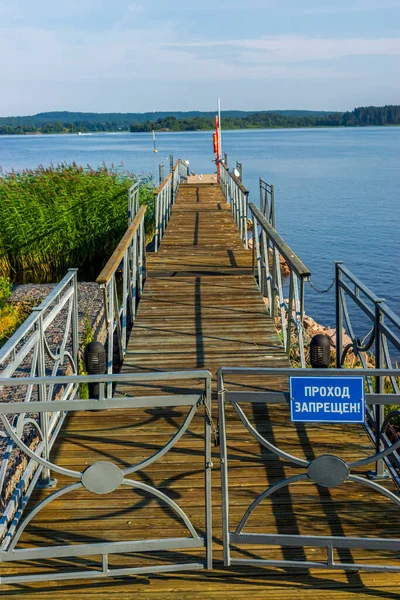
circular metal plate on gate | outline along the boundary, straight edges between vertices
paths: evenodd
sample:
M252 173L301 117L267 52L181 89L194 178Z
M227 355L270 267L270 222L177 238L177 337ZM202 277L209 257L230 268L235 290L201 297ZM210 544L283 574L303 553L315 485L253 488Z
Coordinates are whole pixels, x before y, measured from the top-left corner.
M97 494L106 494L110 493L119 487L123 481L124 475L120 468L116 465L110 462L100 461L89 466L82 474L82 484L90 491Z
M334 455L327 454L318 457L312 461L308 468L308 475L310 479L320 486L329 488L338 486L347 480L350 473L350 469L346 462L340 458Z

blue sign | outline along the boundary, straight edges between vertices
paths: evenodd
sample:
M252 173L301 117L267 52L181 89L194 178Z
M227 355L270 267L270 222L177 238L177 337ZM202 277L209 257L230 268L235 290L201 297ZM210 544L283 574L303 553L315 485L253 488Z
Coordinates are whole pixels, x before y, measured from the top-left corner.
M291 421L300 422L364 423L365 417L365 406L364 383L363 377L290 377L290 397Z

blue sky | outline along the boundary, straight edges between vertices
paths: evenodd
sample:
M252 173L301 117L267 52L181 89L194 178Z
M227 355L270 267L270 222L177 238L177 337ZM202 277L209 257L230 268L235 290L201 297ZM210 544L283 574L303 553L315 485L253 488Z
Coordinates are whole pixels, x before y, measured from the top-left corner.
M70 0L66 3L46 0L0 0L0 36L1 74L0 115L30 114L48 110L114 111L189 110L212 110L219 95L224 109L296 109L348 110L361 105L400 104L400 0L302 0L192 1L173 3L160 0Z

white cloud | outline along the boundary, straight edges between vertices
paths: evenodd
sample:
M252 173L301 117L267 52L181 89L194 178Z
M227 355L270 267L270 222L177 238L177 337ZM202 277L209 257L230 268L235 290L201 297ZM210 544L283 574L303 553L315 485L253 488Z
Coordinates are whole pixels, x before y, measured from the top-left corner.
M0 26L0 54L2 58L2 93L0 97L0 114L15 114L16 106L29 106L65 109L80 102L90 110L106 110L101 97L110 97L111 89L114 99L108 110L117 110L127 101L141 102L144 110L150 105L156 108L165 108L165 93L173 96L178 107L187 102L195 102L195 89L204 84L205 88L214 90L224 86L236 86L246 98L245 82L253 82L268 93L271 82L279 80L281 89L285 84L325 86L341 80L350 88L353 80L361 79L359 72L349 66L345 69L334 63L335 59L360 56L367 62L369 56L400 56L400 39L330 39L284 36L261 39L237 39L213 42L185 42L184 32L173 22L152 22L145 28L136 26L134 18L99 32L65 28L57 30L30 27L8 28ZM177 96L176 85L186 86L187 94L183 100ZM396 85L393 74L389 79L392 89ZM133 4L133 15L137 14L138 5Z
M252 40L229 40L221 42L207 42L174 44L175 49L185 49L189 52L199 52L203 48L219 48L220 52L225 48L229 51L233 50L241 52L241 57L248 63L258 64L295 63L310 61L321 61L332 60L344 57L359 56L400 56L400 38L364 39L342 39L310 38L290 36Z

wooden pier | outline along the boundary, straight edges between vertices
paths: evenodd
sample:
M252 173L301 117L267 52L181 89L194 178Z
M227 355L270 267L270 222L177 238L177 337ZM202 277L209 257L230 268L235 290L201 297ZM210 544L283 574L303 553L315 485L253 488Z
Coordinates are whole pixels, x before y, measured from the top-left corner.
M180 185L172 216L158 252L147 256L147 277L122 369L122 373L208 369L214 377L213 397L216 401L215 372L222 366L261 367L289 367L289 362L273 321L269 318L253 274L252 252L244 247L223 194L216 183L194 182ZM213 450L213 525L214 569L210 571L153 574L111 579L42 582L1 586L0 598L103 600L186 598L216 599L256 597L271 600L338 600L385 598L394 600L400 597L400 575L395 573L345 572L331 568L321 570L244 567L224 568L222 562L221 503L218 447ZM21 538L21 547L67 543L87 543L100 540L122 541L138 537L151 539L180 533L183 525L159 502L131 489L119 489L103 497L81 489L54 501L31 522ZM399 509L386 498L352 482L329 490L304 481L286 489L260 508L250 530L256 532L349 536L399 537L400 531ZM184 410L159 407L155 409L74 413L67 418L52 451L53 462L80 471L95 461L109 460L123 467L151 455L166 443L183 421ZM349 461L372 455L372 444L361 425L296 425L291 423L287 406L262 406L248 414L256 429L293 454L310 460L321 454L334 453ZM162 490L186 511L196 528L204 530L203 462L203 422L199 415L165 458L136 474L137 478ZM228 410L231 521L239 520L253 499L269 485L297 473L296 468L264 449L249 434L233 412ZM324 548L283 548L248 546L244 555L291 560L324 560ZM80 566L68 558L53 558L40 563L3 564L0 574L58 572ZM228 378L229 389L250 391L264 387L285 391L288 380L279 377L264 382L255 377L244 379L237 376ZM388 553L343 549L335 555L336 561L388 563ZM123 567L164 560L152 552L151 556L124 554L109 558L111 566ZM150 395L169 394L188 386L187 383L136 385L133 393ZM80 567L97 568L101 557L82 558ZM35 490L30 501L31 506L55 490ZM133 386L118 386L119 395L132 394ZM57 487L70 482L61 474ZM383 482L388 489L394 490L392 483ZM217 421L216 402L212 417ZM185 552L196 556L200 550Z

